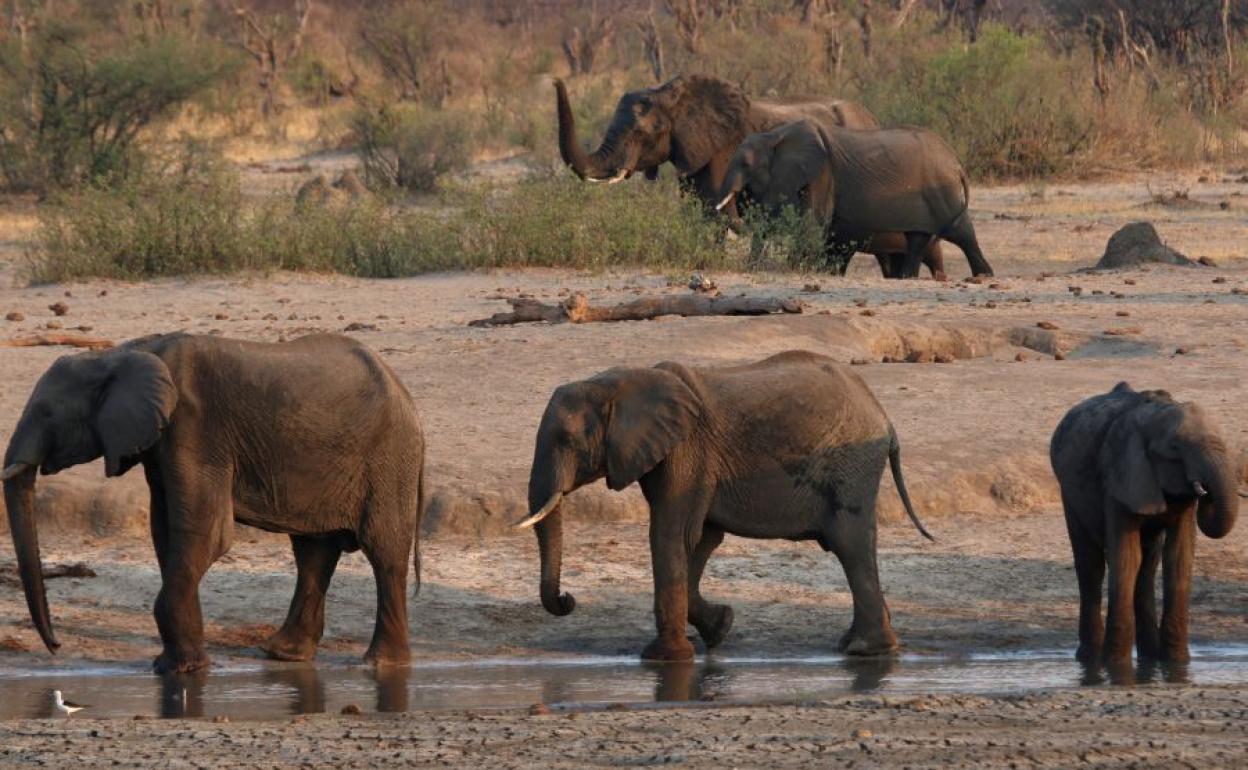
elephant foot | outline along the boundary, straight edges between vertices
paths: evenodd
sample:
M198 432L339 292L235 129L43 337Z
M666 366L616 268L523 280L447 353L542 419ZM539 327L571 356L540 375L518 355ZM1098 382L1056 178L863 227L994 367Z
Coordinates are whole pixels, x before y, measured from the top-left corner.
M1100 656L1100 645L1087 644L1081 643L1077 649L1075 656L1076 660L1082 663L1091 665L1099 662Z
M707 613L710 617L708 622L694 622L694 626L708 649L719 646L726 637L733 624L734 616L732 608L727 605L719 605Z
M1175 663L1184 664L1190 662L1190 653L1186 644L1179 646L1167 646L1162 649L1159 659L1168 663Z
M202 670L208 668L211 664L210 660L202 651L191 655L176 656L165 650L153 660L153 672L160 675L171 674L184 674Z
M269 658L281 661L296 662L312 661L315 657L317 650L317 642L307 637L288 632L283 628L270 637L261 648Z
M891 628L886 626L878 632L869 634L859 632L853 627L843 635L838 644L838 649L846 655L865 656L885 655L893 653L899 649L899 641Z
M410 650L406 644L390 644L374 642L364 656L364 661L369 664L375 666L405 665L409 663L411 658Z
M643 649L641 656L642 660L663 662L680 661L691 661L694 656L694 648L687 638L682 637L670 640L659 637L654 640Z

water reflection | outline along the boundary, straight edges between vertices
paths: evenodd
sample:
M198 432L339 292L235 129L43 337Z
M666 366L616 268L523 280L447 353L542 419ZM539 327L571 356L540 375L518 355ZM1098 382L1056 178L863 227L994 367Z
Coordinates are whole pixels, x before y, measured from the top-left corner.
M1170 684L1190 684L1190 664L1186 662L1170 662L1147 659L1141 659L1134 662L1130 660L1101 663L1081 663L1082 673L1080 684L1084 686L1099 686L1107 683L1117 686L1128 686L1152 684L1159 682Z
M160 689L157 712L161 718L198 718L204 716L204 688L208 675L206 669L189 673L170 673L159 676Z

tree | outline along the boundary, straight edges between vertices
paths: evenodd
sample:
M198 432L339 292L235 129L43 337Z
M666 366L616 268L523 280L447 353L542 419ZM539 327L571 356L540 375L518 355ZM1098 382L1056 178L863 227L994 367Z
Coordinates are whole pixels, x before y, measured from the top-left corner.
M259 72L259 85L263 93L262 112L267 119L279 109L278 94L282 75L287 65L298 53L302 45L312 6L311 0L293 0L288 13L270 14L262 18L252 9L234 0L230 0L229 8L238 23L237 45L254 59Z

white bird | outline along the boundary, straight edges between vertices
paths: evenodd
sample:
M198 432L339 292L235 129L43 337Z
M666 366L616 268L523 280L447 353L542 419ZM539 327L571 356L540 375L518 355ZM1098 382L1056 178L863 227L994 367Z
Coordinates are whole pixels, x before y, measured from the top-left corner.
M57 713L67 716L70 716L76 712L89 707L84 704L77 704L73 702L64 700L60 689L54 692L54 707Z

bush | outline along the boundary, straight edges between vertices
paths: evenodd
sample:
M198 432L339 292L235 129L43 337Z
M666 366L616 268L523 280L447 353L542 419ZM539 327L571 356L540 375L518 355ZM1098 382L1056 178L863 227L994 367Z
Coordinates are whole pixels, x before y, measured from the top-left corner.
M719 242L720 226L704 217L699 203L679 197L674 183L626 185L624 189L592 189L567 175L526 181L504 192L460 191L453 197L456 207L436 211L387 206L381 199L369 198L333 205L298 205L286 198L250 204L239 192L237 176L216 162L197 162L168 172L130 180L115 188L93 187L58 197L42 210L37 240L27 257L28 275L35 283L97 277L131 279L169 275L279 269L342 273L365 277L398 277L450 269L511 266L542 266L597 270L619 265L671 268L733 267L737 264Z
M897 45L901 55L895 67L865 85L864 96L884 125L910 124L928 128L949 141L973 177L1035 177L1068 171L1077 160L1077 152L1087 148L1092 131L1094 111L1082 99L1084 73L1076 72L1071 63L1050 53L1038 38L1018 35L1000 25L986 24L976 45L941 46Z
M359 152L369 186L378 189L397 188L415 192L430 192L436 189L438 179L448 173L465 169L471 160L473 140L467 119L458 113L433 109L411 104L381 105L377 108L361 107L352 119L352 126L359 142Z
M96 52L70 27L50 23L33 41L28 55L23 55L17 42L9 42L0 60L0 180L7 189L39 191L105 182L126 176L140 160L135 144L142 130L224 79L237 63L218 46L169 37L133 40Z
M751 239L748 267L754 270L793 270L801 272L829 271L840 272L838 259L848 260L852 254L838 257L825 253L825 229L810 212L803 212L791 206L785 206L779 216L771 217L757 208L747 209L743 218Z

